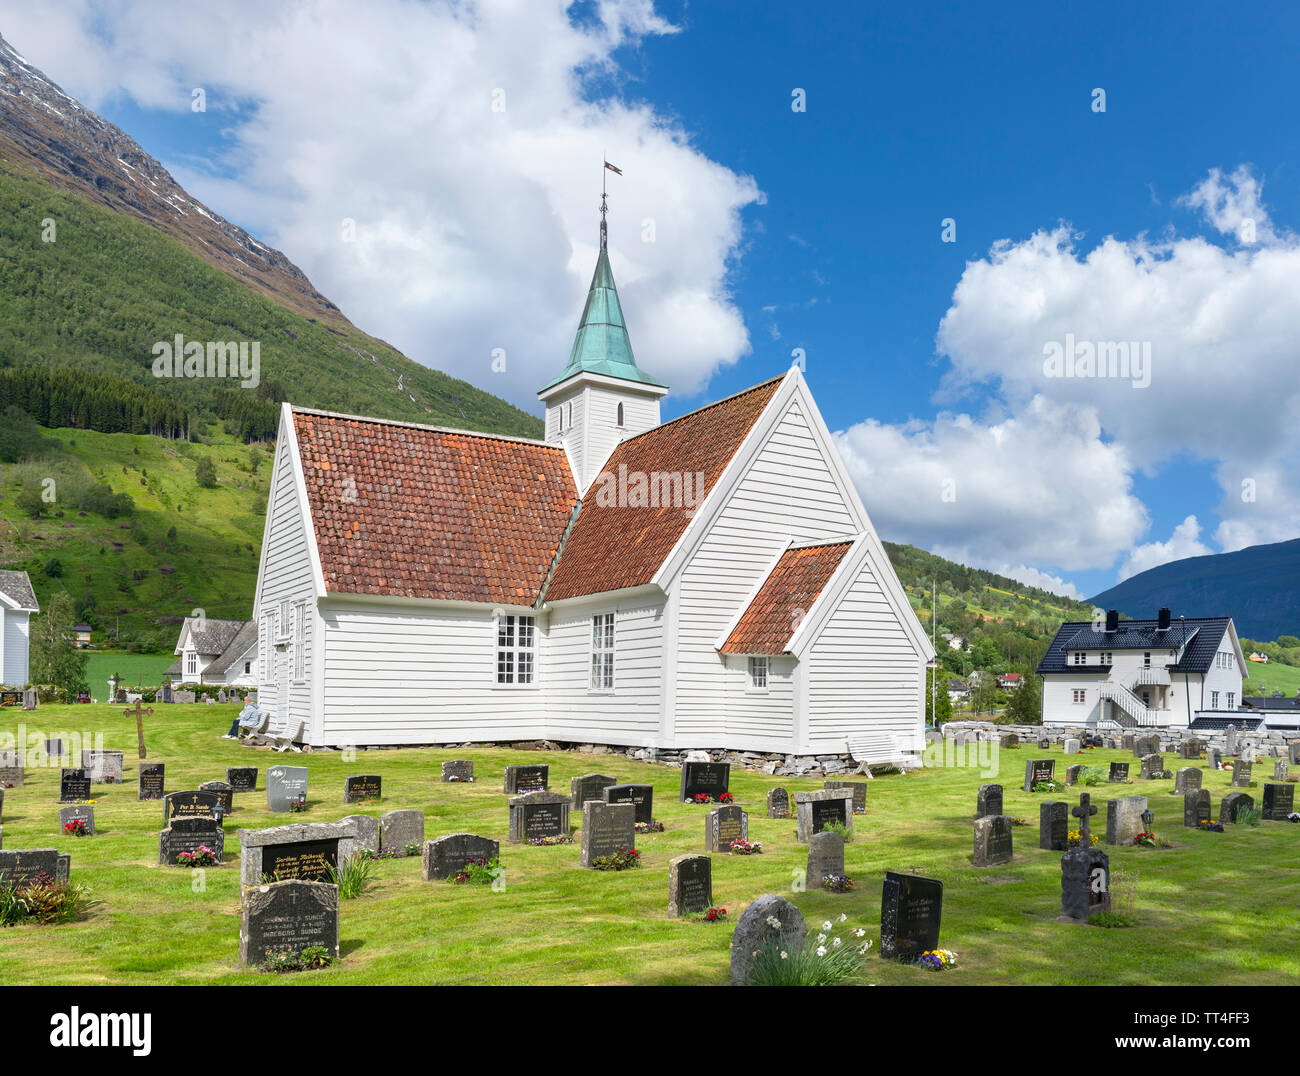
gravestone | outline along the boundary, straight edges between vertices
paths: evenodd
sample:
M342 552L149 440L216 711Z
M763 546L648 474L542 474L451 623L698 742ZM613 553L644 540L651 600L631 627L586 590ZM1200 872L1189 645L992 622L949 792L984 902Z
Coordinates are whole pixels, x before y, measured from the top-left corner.
M1233 761L1232 770L1231 787L1245 788L1250 786L1251 780L1251 763L1239 759Z
M549 786L549 765L542 764L514 765L505 767L504 792L511 795L537 791L546 791Z
M247 793L256 791L258 772L258 767L228 767L226 771L226 783L230 785L233 793L238 794Z
M1207 761L1210 769L1217 770L1222 768L1222 751L1217 747L1212 746L1207 748Z
M1135 746L1136 738L1135 734L1123 734L1121 737L1121 749L1126 750L1133 750Z
M161 799L165 793L165 765L161 763L141 763L138 769L138 800L148 800Z
M1093 914L1110 910L1110 876L1108 855L1100 849L1081 845L1062 855L1062 919L1085 924Z
M1040 804L1040 850L1064 851L1068 848L1069 828L1069 813L1068 804L1063 801L1045 801Z
M1198 828L1202 822L1208 822L1212 819L1211 806L1211 796L1208 789L1198 788L1185 792L1184 797L1184 826L1188 828Z
M1195 767L1183 767L1178 770L1175 776L1175 784L1174 793L1183 794L1201 788L1203 776L1202 771Z
M807 929L802 915L796 907L783 897L765 893L753 901L741 915L732 937L730 979L733 986L742 984L748 972L755 952L766 944L778 944L783 951L800 952L805 944ZM777 927L770 924L771 919L777 920Z
M790 801L788 791L783 787L778 786L769 790L766 797L767 809L767 817L775 819L784 819L790 817Z
M854 814L866 814L866 800L867 786L866 782L842 781L828 780L824 782L824 789L851 789L853 793L852 808Z
M1064 754L1071 755L1080 753L1081 749L1081 741L1077 738L1069 737L1065 739L1063 747Z
M580 866L590 868L597 857L612 855L622 848L635 848L635 808L631 803L617 804L607 804L600 800L586 800L583 809Z
M1225 731L1225 754L1231 756L1237 754L1237 729L1233 726L1229 725Z
M356 827L356 848L364 849L377 854L380 850L380 828L379 819L368 815L349 815L341 819L341 823L350 823Z
M733 804L724 804L713 808L709 811L705 821L706 850L710 852L729 853L731 841L748 840L748 815L742 808Z
M603 801L610 804L631 803L635 808L635 821L640 824L654 821L653 808L653 786L646 784L617 784L606 787L603 791Z
M570 835L570 801L567 796L547 791L536 791L512 798L508 803L509 815L509 840L513 843L525 843L536 838Z
M1135 736L1132 750L1135 757L1140 759L1146 756L1159 753L1160 747L1160 737L1155 734Z
M267 772L266 789L267 805L270 812L283 813L291 810L290 804L296 802L305 802L308 790L308 769L304 767L282 766L277 765L268 768Z
M1289 765L1286 759L1278 759L1275 763L1273 781L1286 782L1289 772Z
M474 781L474 765L472 761L466 760L450 760L442 763L441 770L441 782L464 782L468 783Z
M173 702L180 704L191 704L195 703L197 697L196 692L189 690L173 690ZM118 700L120 702L126 702L125 693L126 692L122 691Z
M1235 792L1227 794L1221 801L1219 820L1220 824L1225 826L1236 823L1240 813L1254 808L1254 800L1250 795L1240 792Z
M795 837L799 843L807 843L813 833L821 832L829 822L837 822L846 826L850 838L853 832L853 817L851 808L852 794L850 790L824 789L811 792L799 792L795 794L797 832Z
M1108 781L1112 783L1122 783L1128 780L1129 768L1130 764L1126 762L1110 762L1109 769Z
M264 964L270 954L287 951L296 956L309 948L324 947L336 961L339 955L339 899L337 886L311 880L292 880L254 887L244 894L241 915L239 961L244 967Z
M604 802L603 792L605 788L618 784L618 779L601 774L589 773L571 779L570 799L571 813L581 813L586 802L591 801Z
M1107 820L1106 843L1110 845L1131 845L1134 838L1146 829L1141 816L1148 808L1148 799L1144 796L1130 796L1109 800L1107 804Z
M380 775L356 775L345 777L345 784L343 802L348 803L378 800L382 798L382 779Z
M997 865L1010 862L1013 856L1013 843L1011 817L1003 815L996 815L977 819L974 824L974 850L973 859L974 865L979 867Z
M707 794L713 801L729 790L730 763L694 762L684 762L682 766L679 798L683 801L688 801L698 794Z
M1023 788L1024 792L1031 792L1034 785L1054 780L1054 773L1055 763L1054 759L1038 759L1026 760L1025 779Z
M24 759L21 752L6 750L0 752L0 787L22 787L24 782Z
M999 742L1000 749L1015 749L1020 747L1020 738L1018 734L1012 733L1001 735Z
M60 738L48 738L44 740L43 748L49 765L61 765L66 751L64 741Z
M66 834L65 826L74 821L80 821L84 824L86 835L95 835L94 807L86 804L77 804L58 808L60 836Z
M1287 783L1265 783L1263 793L1262 804L1263 818L1267 820L1286 822L1288 814L1294 811L1294 785Z
M910 958L938 947L942 910L943 884L937 880L888 871L884 882L881 911L881 957L887 959Z
M68 803L91 798L91 779L84 769L78 768L73 769L65 768L61 770L59 802Z
M221 781L204 782L199 787L199 791L215 793L219 798L220 813L224 815L233 812L233 790L228 783Z
M1083 764L1075 764L1066 768L1066 783L1068 787L1077 784L1078 778L1082 770L1087 767Z
M845 876L844 855L845 847L842 835L831 832L820 832L812 835L809 841L809 846L806 876L806 885L808 889L820 889L825 878L829 876Z
M1290 740L1287 742L1288 754L1288 761L1293 765L1300 765L1300 740Z
M1163 756L1156 754L1149 754L1141 758L1140 779L1154 779L1157 774L1164 773L1164 763Z
M1198 759L1205 748L1204 742L1196 738L1191 738L1180 741L1179 748L1179 757L1183 759Z
M67 882L70 878L70 854L51 849L0 850L0 886L13 887L20 886L43 874L57 882Z
M86 771L94 783L103 783L107 781L120 782L123 777L124 752L117 750L82 750L81 768Z
M425 842L422 851L422 877L424 881L444 880L455 877L470 861L479 858L489 861L499 858L499 841L467 833L456 833Z
M1001 815L1003 811L1004 789L1000 784L986 784L979 787L977 795L977 818Z
M198 815L173 817L159 834L158 865L176 865L181 852L193 853L199 851L200 847L206 847L214 853L218 863L224 862L224 830L215 817Z
M391 810L381 815L379 820L381 849L391 849L403 850L408 846L413 844L422 846L424 842L425 818L423 811L411 809Z
M246 887L265 884L265 879L280 880L297 879L330 881L331 870L356 852L357 832L355 824L345 821L333 823L311 823L293 824L263 829L239 829L241 853L241 884Z
M162 801L164 805L163 820L165 826L173 817L216 817L222 806L222 797L215 791L187 790L166 794Z
M709 855L689 854L671 858L669 865L669 892L668 915L676 917L702 913L712 907L712 891L711 882L712 860Z

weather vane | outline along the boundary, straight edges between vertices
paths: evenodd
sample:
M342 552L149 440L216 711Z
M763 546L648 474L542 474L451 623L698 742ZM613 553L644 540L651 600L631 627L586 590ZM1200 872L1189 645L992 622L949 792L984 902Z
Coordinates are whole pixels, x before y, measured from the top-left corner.
M600 249L605 249L607 245L607 234L606 217L607 213L605 171L611 171L620 176L623 174L621 169L604 159L602 174L602 204L600 210L601 214L600 235Z

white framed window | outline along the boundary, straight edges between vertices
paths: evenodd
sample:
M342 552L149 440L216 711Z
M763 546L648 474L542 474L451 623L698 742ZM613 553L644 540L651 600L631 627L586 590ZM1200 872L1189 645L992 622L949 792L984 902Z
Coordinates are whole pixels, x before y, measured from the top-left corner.
M1231 710L1235 708L1235 692L1226 692L1226 709Z
M194 676L198 674L197 661L197 653L193 651L187 651L185 656L186 658L186 676Z
M501 685L516 684L525 685L534 683L536 662L535 658L536 640L535 617L527 615L501 614L497 619L496 682Z
M273 633L272 624L272 614L266 613L261 616L259 624L259 638L258 679L259 683L268 683L270 679L272 637Z
M756 691L766 691L768 687L769 661L768 657L764 655L748 657L749 689Z
M1086 689L1072 689L1072 701L1076 704L1083 704L1086 699Z
M1151 668L1151 653L1147 651L1144 655L1143 668Z
M1217 710L1219 707L1219 697L1220 693L1217 691L1211 691L1211 708Z
M1100 655L1100 663L1107 665L1112 664L1113 660L1113 656L1111 652L1102 652Z
M614 687L614 613L606 613L592 616L592 644L591 689L601 691L612 691Z
M287 598L279 602L276 630L277 639L285 640L289 639L291 634L290 621L290 603Z
M300 602L295 604L292 609L293 623L293 679L298 682L306 681L305 657L305 632L306 610L305 604Z
M1074 665L1082 665L1086 664L1086 652L1074 652Z

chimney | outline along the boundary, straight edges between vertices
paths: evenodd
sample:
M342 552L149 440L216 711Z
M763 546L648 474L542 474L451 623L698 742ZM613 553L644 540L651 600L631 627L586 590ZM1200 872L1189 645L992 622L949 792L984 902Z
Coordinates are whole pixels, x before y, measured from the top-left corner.
M1118 631L1119 616L1118 611L1112 609L1107 612L1106 621L1106 633L1114 633Z
M1169 608L1165 607L1158 610L1158 623L1157 630L1164 631L1169 629L1171 622L1171 612Z

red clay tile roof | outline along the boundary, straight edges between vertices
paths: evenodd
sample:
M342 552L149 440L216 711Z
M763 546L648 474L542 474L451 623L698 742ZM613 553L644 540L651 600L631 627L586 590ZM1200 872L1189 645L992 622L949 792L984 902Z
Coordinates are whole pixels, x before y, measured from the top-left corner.
M710 491L780 384L777 378L637 435L619 445L586 495L544 597L551 601L640 585L651 580L685 530L699 504ZM684 494L690 481L691 504L643 506L637 495L637 475L649 484L654 474L675 476Z
M562 447L381 421L295 410L293 415L307 491L327 591L522 605L534 604L578 497Z
M789 549L783 554L720 649L723 654L783 654L802 617L807 614L852 544L846 541Z

